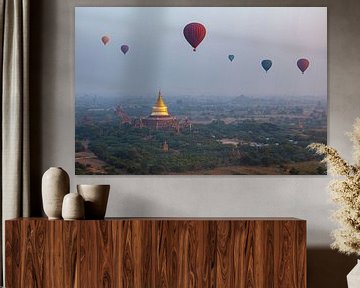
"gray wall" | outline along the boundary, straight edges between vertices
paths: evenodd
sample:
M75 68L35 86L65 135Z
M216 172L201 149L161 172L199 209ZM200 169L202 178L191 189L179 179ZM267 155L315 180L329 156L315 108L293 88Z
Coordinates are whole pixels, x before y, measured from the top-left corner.
M74 6L105 6L167 5L166 1L159 0L147 1L114 0L92 1L37 0L31 2L31 87L31 145L33 204L33 214L40 214L41 204L39 200L41 175L49 166L60 166L66 169L71 177L71 189L76 190L76 184L85 183L111 183L111 193L107 216L292 216L308 220L308 246L314 249L320 246L326 247L331 241L329 233L335 225L328 218L333 207L330 202L326 187L330 177L326 176L141 176L74 176L74 117L73 76ZM183 6L215 6L219 3L223 6L299 6L328 6L328 44L329 66L328 70L329 106L328 137L329 143L337 148L347 159L351 159L351 144L345 134L351 127L355 118L360 115L360 46L360 1L356 0L329 1L311 0L281 0L205 1L171 1L172 5Z

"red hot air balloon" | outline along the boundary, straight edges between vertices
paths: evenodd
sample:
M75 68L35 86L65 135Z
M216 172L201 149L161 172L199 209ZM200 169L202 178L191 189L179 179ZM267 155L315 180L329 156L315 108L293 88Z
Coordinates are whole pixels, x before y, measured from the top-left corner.
M129 46L127 45L123 45L121 46L121 50L124 54L124 55L128 52L129 48Z
M310 63L308 59L302 58L303 59L299 59L297 62L297 65L300 70L302 73L303 75L304 73L307 69L308 68Z
M204 38L206 34L206 30L205 26L200 23L196 23L194 22L195 23L190 23L185 26L183 30L184 37L193 48L193 51L196 51L197 46L201 43Z
M111 39L107 36L102 36L101 40L105 46L110 40Z

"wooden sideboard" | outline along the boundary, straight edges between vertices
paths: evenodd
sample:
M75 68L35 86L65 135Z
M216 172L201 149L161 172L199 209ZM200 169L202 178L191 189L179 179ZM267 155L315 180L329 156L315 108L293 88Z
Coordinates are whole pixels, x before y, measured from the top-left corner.
M189 287L260 288L265 287L282 288L306 288L306 221L292 218L145 218L120 218L101 220L85 220L77 221L49 220L42 218L22 218L5 221L6 265L6 287L38 287L53 288L74 287L95 288L106 287L157 288L161 287L180 288Z

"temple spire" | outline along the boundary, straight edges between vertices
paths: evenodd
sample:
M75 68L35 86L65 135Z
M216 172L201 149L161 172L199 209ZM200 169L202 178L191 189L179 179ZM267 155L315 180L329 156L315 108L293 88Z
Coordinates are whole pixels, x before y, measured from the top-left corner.
M161 90L159 89L157 100L155 104L155 106L153 106L151 116L156 117L169 116L168 109L165 103L161 94Z

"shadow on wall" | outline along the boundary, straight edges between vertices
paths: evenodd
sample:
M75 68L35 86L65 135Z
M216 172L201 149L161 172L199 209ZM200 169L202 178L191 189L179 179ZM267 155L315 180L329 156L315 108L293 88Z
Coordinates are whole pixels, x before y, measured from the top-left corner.
M352 269L356 264L356 256L348 256L340 253L336 251L330 249L324 248L314 249L312 248L307 250L307 264L308 288L347 288L346 276Z
M40 1L30 3L30 15L29 58L29 94L30 126L30 189L31 193L30 202L30 216L42 216L41 185L42 169L41 171L42 153L42 149L43 149L41 140L43 131L42 121L43 121L41 97L42 93L42 78L44 67L43 50L47 35L43 33L43 16L50 12L46 10L46 9L44 0L38 0ZM50 52L53 47L47 47Z

